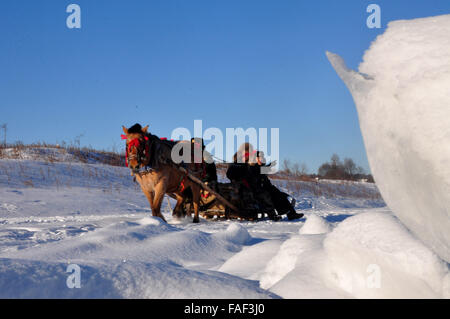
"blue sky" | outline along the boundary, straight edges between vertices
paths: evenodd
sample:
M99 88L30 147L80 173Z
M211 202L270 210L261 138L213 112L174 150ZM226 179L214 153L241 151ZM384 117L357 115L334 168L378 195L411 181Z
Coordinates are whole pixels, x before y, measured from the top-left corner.
M446 0L333 1L197 0L138 0L70 0L43 0L39 1L2 0L0 6L0 123L8 123L8 142L21 141L28 143L39 141L51 143L70 142L82 134L81 145L104 149L124 148L120 139L121 125L129 126L137 122L150 126L151 131L160 136L168 136L177 127L185 127L193 131L193 120L202 119L204 128L217 127L224 131L228 127L280 128L280 157L306 163L311 173L334 153L351 158L365 169L369 169L355 108L351 96L326 59L325 50L341 54L351 68L357 68L365 51L376 37L383 32L389 21L450 13L450 2ZM82 12L82 27L79 31L66 27L66 8L71 2L80 5ZM370 29L366 27L367 6L373 2L381 6L382 29Z

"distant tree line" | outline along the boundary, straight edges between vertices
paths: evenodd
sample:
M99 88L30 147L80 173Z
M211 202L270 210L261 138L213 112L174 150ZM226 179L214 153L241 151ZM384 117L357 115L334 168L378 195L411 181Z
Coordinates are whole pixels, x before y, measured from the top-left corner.
M307 164L301 163L301 164L296 162L292 163L289 159L285 159L282 164L282 173L289 176L295 177L299 177L308 176L308 169L306 165Z
M354 161L350 158L345 158L342 162L337 154L333 154L329 162L323 163L319 168L317 173L318 177L326 179L351 180L366 180L369 182L374 182L372 174L367 174L361 166L357 166Z
M374 182L373 175L366 173L364 169L356 164L351 158L345 158L342 162L337 154L333 154L329 162L326 162L321 165L316 173L309 173L306 164L293 162L287 159L284 160L281 166L281 171L275 175L280 178L287 179L309 180L318 179L351 180L353 181L364 180L368 182Z

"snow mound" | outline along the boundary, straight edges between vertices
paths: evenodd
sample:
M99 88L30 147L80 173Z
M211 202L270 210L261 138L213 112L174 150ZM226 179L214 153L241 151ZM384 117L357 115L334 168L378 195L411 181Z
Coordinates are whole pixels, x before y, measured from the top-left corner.
M145 217L145 218L138 220L137 223L144 226L151 225L158 226L162 224L164 222L158 217Z
M249 281L225 274L212 271L201 271L190 270L173 263L148 263L128 262L86 265L80 263L80 287L70 289L67 285L68 276L70 275L67 271L68 264L60 263L51 263L43 261L30 261L7 259L0 259L0 298L134 298L156 298L160 299L173 298L183 299L188 298L227 298L231 296L238 298L278 298L273 293L266 292L259 288L257 282Z
M219 271L227 273L244 278L252 280L260 280L262 275L264 272L268 262L277 254L283 241L277 240L268 240L254 245L245 247L239 252L226 261L219 269Z
M269 261L259 277L261 287L266 289L284 298L450 298L449 266L420 241L413 236L395 217L388 213L374 212L366 212L348 218L341 222L330 233L313 235L295 235L281 244L278 251Z
M444 280L448 274L448 266L433 252L417 239L393 216L383 213L372 213L364 213L348 218L341 223L324 239L324 248L327 255L330 279L337 286L350 294L360 298L426 298L449 297L444 284Z
M326 220L319 216L313 215L315 214L310 214L307 218L307 219L304 225L300 228L299 233L304 235L311 234L319 234L328 233L330 230L330 226Z
M249 233L246 228L241 225L237 223L231 223L226 230L223 235L225 239L235 244L242 245L249 243L251 239L251 237Z
M358 72L348 69L342 59L337 55L327 52L328 57L335 70L345 83L353 96L358 112L361 129L371 169L379 189L387 204L404 224L446 261L450 262L450 89L450 14L427 18L390 22L386 32L377 38L365 54Z
M227 231L221 232L228 240L201 231L183 230L159 221L152 217L129 218L113 223L80 236L65 239L17 251L6 251L0 256L0 298L193 298L254 298L279 298L276 295L260 288L258 282L211 270L217 267L242 247L234 242L245 243L251 238L247 231L240 225L231 225ZM81 270L81 289L70 289L65 285L69 275L66 271L68 264L77 264Z
M268 263L260 281L261 287L268 290L295 268L298 260L302 258L307 254L313 251L317 251L320 247L322 238L317 236L294 236L282 244L278 252Z

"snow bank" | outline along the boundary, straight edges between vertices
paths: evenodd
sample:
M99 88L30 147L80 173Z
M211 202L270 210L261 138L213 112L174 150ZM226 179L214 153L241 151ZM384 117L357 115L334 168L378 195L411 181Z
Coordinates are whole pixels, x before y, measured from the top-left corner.
M68 147L42 146L17 146L15 147L10 147L2 149L1 155L1 159L27 160L40 161L50 163L58 162L75 163L85 163L94 164L109 163L107 164L123 162L124 164L124 154L122 159L120 155L112 152L102 151L98 151L86 148Z
M234 255L223 264L218 270L227 273L247 279L260 281L261 277L264 273L267 265L278 252L284 241L278 240L266 240L257 244L245 247L238 253Z
M329 275L328 279L338 287L352 295L361 298L429 298L450 297L448 289L445 283L448 279L448 265L422 243L411 235L409 231L393 216L382 213L364 213L349 218L338 225L326 238L324 242L324 247L328 260L327 267Z
M45 147L25 147L21 148L4 148L2 151L2 158L9 159L32 160L36 160L58 162L80 162L80 160L63 148Z
M113 262L106 264L79 264L81 271L81 287L69 289L66 283L70 273L66 273L68 264L26 260L0 259L0 298L141 298L156 298L160 299L171 298L230 298L277 298L277 296L259 288L257 282L245 280L227 274L211 271L199 271L187 269L171 262L163 263Z
M161 222L158 218L147 217L145 218L129 218L90 232L82 236L36 246L24 250L3 252L0 257L0 298L231 298L277 298L276 295L260 288L258 282L211 270L241 249L235 242L242 242L250 237L245 229L239 225L213 235L199 231L183 230ZM81 270L81 289L70 289L65 285L69 275L66 271L68 264L77 264Z
M284 298L450 298L450 277L448 265L420 241L413 236L395 217L388 213L366 212L347 218L329 233L310 235L295 235L280 245L278 251L271 251L271 258L264 257L266 265L264 269L259 271L259 280L262 287ZM241 255L239 259L243 261L245 257Z
M306 211L307 218L293 221L225 222L202 220L200 224L193 224L189 218L175 224L165 200L162 210L169 224L150 216L147 199L133 182L126 168L76 163L50 163L20 160L0 160L0 298L275 298L279 296L287 298L418 297L450 297L450 278L447 265L405 229L387 208L357 208L353 205L341 207L344 198L321 199ZM69 274L66 270L69 264L78 264L81 270L81 288L70 289L65 285ZM32 186L23 182L32 180ZM350 203L359 199L347 199Z
M270 261L267 265L265 270L260 280L262 288L269 289L295 268L297 261L309 252L316 251L320 248L322 238L315 236L294 236L282 244L278 253Z
M360 124L371 169L384 200L402 222L446 261L450 262L450 84L450 15L390 22L387 31L376 39L364 56L358 72L348 69L342 59L337 55L327 52L328 57L335 70L345 83L353 96L358 112Z
M304 246L309 246L309 249L305 249L300 252L296 259L294 268L288 272L281 278L271 286L269 290L284 298L293 299L331 299L354 298L354 295L348 293L339 287L328 282L327 278L330 274L326 272L326 268L328 261L327 256L322 247L323 236L319 235L310 235Z

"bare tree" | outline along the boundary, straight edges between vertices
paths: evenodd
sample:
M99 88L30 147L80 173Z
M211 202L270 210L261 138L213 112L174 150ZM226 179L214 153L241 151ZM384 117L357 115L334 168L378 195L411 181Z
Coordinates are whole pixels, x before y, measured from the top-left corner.
M353 160L350 158L345 158L344 160L343 167L345 172L349 177L353 177L357 172L357 167Z
M327 177L329 176L329 172L331 169L331 165L329 163L325 163L321 165L318 170L318 175L322 177Z
M306 164L304 163L302 163L300 169L300 173L303 177L304 176L308 174L308 168Z
M345 158L343 162L342 162L337 154L333 154L329 162L324 163L320 166L318 170L318 174L321 178L338 179L351 180L366 179L370 182L374 182L373 176L369 174L360 166L356 165L353 159L349 158Z
M359 165L356 169L356 170L355 174L364 175L366 175L366 172L364 168L360 166Z
M288 174L292 173L291 172L291 163L289 159L284 159L283 162L283 171L287 173Z
M337 154L333 154L331 158L331 163L330 163L332 167L336 168L341 165L340 159L338 155Z
M300 176L300 167L299 162L298 164L297 162L293 164L292 167L292 171L293 175L297 177Z

